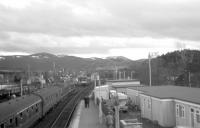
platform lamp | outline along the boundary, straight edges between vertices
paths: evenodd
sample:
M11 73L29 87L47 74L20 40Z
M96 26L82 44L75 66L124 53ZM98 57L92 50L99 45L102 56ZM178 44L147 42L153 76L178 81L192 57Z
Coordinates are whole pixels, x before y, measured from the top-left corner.
M114 101L115 115L115 128L120 128L119 125L119 100L117 90L116 92L116 96L114 97Z
M98 73L97 78L97 79L99 82L98 87L99 85L99 121L101 125L102 123L102 105L101 102L102 104L101 99L101 87L100 89L101 84L100 79L100 75Z

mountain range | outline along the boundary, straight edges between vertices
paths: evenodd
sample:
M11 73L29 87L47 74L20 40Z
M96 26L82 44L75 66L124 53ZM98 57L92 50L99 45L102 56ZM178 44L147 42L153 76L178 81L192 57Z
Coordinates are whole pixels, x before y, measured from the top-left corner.
M91 72L95 70L100 68L102 69L107 68L111 68L114 66L121 67L119 66L128 67L133 61L127 58L120 56L109 57L102 59L104 58L82 58L73 56L63 55L55 55L48 53L35 53L37 54L25 55L3 56L0 56L0 70L6 70L4 69L14 70L18 69L19 70L27 70L29 65L31 71L46 71L53 70L54 65L56 69L64 69L68 71L74 71L72 72L83 71L89 71Z
M30 71L47 71L56 69L57 70L64 70L69 72L73 72L86 71L89 73L96 71L100 71L105 78L115 78L116 73L112 70L119 71L121 69L127 73L125 78L128 78L128 72L130 77L130 72L134 71L133 78L140 80L142 84L149 85L149 63L148 59L143 59L134 61L127 58L121 56L117 56L104 58L82 58L73 56L63 55L55 55L47 53L37 53L31 55L21 56L17 55L13 56L0 56L0 70L19 70L28 71L28 67L30 67ZM152 59L151 62L151 67L152 85L176 85L185 86L200 87L200 51L196 50L183 50L177 51L167 53Z

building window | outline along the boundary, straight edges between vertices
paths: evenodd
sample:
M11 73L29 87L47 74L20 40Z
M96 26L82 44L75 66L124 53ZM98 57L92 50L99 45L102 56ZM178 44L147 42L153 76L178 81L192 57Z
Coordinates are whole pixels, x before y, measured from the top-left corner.
M177 104L176 107L176 113L177 117L185 118L183 117L185 117L185 109L184 105Z
M196 122L199 123L200 123L200 114L199 110L196 110Z

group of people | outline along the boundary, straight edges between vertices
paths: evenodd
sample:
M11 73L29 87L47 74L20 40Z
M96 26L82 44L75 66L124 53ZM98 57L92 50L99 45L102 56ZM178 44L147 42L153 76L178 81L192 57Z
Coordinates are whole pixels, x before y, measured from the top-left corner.
M90 97L88 96L87 95L84 99L85 104L85 108L89 108Z
M106 117L106 124L107 128L113 128L113 124L114 122L113 116L111 112L112 111L109 111L107 116Z
M114 118L111 110L109 110L107 114L105 120L106 118L106 124L107 128L113 128L114 122ZM85 108L89 108L90 101L90 97L92 96L86 96L85 98L84 96ZM97 104L99 104L99 98L97 101Z

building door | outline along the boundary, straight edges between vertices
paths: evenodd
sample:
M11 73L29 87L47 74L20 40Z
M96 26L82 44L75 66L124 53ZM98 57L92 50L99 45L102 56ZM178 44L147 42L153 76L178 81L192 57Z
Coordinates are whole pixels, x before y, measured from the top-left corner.
M191 108L190 111L190 122L191 128L194 128L194 115L195 117L194 112L194 108Z

